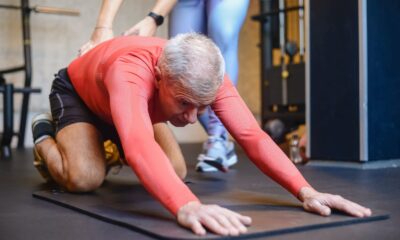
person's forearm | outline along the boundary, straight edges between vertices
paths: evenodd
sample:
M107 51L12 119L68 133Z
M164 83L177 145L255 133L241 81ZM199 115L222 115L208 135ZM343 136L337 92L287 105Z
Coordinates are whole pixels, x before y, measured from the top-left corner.
M254 162L259 169L297 197L302 187L310 187L310 185L304 178L294 165L279 147L259 126L253 115L244 102L227 75L224 82L220 88L215 101L212 105L212 108L224 125L235 139L243 148L252 162Z
M123 1L124 0L103 0L99 15L96 23L96 27L99 28L112 28L114 19L117 12L119 8Z
M152 12L156 13L156 14L164 16L164 17L168 15L174 6L176 4L177 0L158 0L154 6L152 10Z

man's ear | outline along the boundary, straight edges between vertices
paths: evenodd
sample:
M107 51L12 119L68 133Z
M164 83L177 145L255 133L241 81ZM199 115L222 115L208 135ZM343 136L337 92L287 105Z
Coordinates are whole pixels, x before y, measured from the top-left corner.
M160 82L162 78L161 77L161 71L159 67L157 66L155 66L155 87L158 89L160 85Z

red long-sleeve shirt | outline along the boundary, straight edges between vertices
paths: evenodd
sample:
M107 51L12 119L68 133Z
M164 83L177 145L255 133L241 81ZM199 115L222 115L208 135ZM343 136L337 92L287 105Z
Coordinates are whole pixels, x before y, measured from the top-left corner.
M155 107L156 96L155 79L155 67L166 43L165 39L130 36L131 37L119 37L101 44L89 52L73 61L68 68L68 73L74 87L89 109L102 119L114 125L118 131L127 162L135 172L146 189L155 197L172 213L176 215L179 208L191 201L198 201L197 198L175 173L170 161L154 139L152 124L168 120ZM261 170L296 196L299 192L300 188L309 185L297 169L280 149L260 127L226 75L223 83L218 91L216 99L211 107L235 139L243 148L251 159Z

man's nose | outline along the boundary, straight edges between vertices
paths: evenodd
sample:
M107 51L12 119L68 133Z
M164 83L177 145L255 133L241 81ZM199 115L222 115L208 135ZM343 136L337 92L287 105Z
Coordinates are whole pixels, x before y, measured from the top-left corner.
M185 119L188 123L193 124L197 121L197 117L198 109L194 107L195 108L191 108L186 111L185 111L184 115Z

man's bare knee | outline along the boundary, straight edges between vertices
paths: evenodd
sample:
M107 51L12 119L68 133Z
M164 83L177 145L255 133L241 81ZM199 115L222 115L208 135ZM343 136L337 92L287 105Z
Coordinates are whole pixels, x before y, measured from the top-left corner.
M68 191L73 192L90 192L95 190L100 187L103 182L105 177L105 173L101 174L92 174L82 173L78 174L74 173L76 174L70 174L70 175L65 185Z

